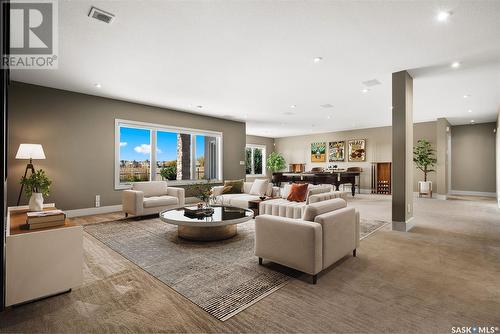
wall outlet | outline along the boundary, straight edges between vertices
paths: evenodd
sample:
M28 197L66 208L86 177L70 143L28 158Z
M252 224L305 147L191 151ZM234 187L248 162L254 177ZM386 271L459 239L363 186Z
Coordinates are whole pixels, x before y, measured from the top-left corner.
M100 207L100 195L96 195L95 198L95 206L96 208Z
M410 213L411 213L411 204L408 204L407 207L407 212Z
M245 165L245 161L240 161L240 165Z

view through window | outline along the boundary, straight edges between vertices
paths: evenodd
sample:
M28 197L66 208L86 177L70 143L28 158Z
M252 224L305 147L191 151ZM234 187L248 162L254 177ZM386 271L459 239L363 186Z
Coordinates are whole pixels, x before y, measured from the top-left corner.
M181 129L172 129L154 125L132 124L122 121L117 123L117 131L118 135L117 142L117 172L119 176L117 180L117 187L125 186L133 182L155 180L181 181L211 179L219 179L221 168L219 161L219 147L223 136L219 133L207 133L201 130Z
M265 165L266 153L265 146L261 145L247 145L245 150L246 162L246 175L261 175L265 174Z

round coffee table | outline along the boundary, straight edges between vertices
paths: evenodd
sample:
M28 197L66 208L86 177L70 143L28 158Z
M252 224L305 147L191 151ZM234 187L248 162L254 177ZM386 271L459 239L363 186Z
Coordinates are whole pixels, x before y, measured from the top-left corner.
M253 218L253 211L251 210L236 207L213 205L214 212L211 216L199 218L193 217L186 215L184 208L173 209L164 211L160 213L160 219L164 222L178 226L178 236L185 239L197 241L211 241L229 239L237 234L237 224L248 221Z

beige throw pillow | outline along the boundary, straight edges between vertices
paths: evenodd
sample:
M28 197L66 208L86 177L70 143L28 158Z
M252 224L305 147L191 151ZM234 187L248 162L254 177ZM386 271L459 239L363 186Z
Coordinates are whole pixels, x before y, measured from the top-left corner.
M269 183L269 180L265 179L256 179L254 181L250 191L250 195L265 196L266 194Z

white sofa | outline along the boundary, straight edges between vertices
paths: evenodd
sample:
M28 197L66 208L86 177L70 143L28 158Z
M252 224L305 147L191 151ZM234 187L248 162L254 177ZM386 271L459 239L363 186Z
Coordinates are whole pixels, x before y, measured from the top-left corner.
M185 191L183 188L169 187L166 181L151 181L147 182L136 182L132 184L132 189L123 191L122 200L124 216L132 215L137 216L153 214L169 209L184 206L185 202Z
M313 276L313 284L316 284L317 274L350 253L356 256L356 249L359 245L359 213L353 208L348 208L345 199L332 199L311 204L306 209L301 220L267 215L258 215L255 220L255 254L259 259L259 265L265 259L304 272Z
M248 208L249 201L255 200L259 200L259 195L254 195L250 194L253 182L244 182L243 187L243 193L233 194L221 194L225 186L216 186L212 188L212 193L215 198L216 204L223 205L233 206L243 208ZM270 182L267 186L267 189L264 195L270 197L278 197L280 189L279 187L274 187Z
M333 191L332 185L326 185L310 186L305 202L296 202L287 200L290 185L287 184L283 189L281 198L264 201L259 204L259 214L265 214L297 219L301 218L308 204L319 202L335 198L345 198L346 194L345 192L337 191Z

